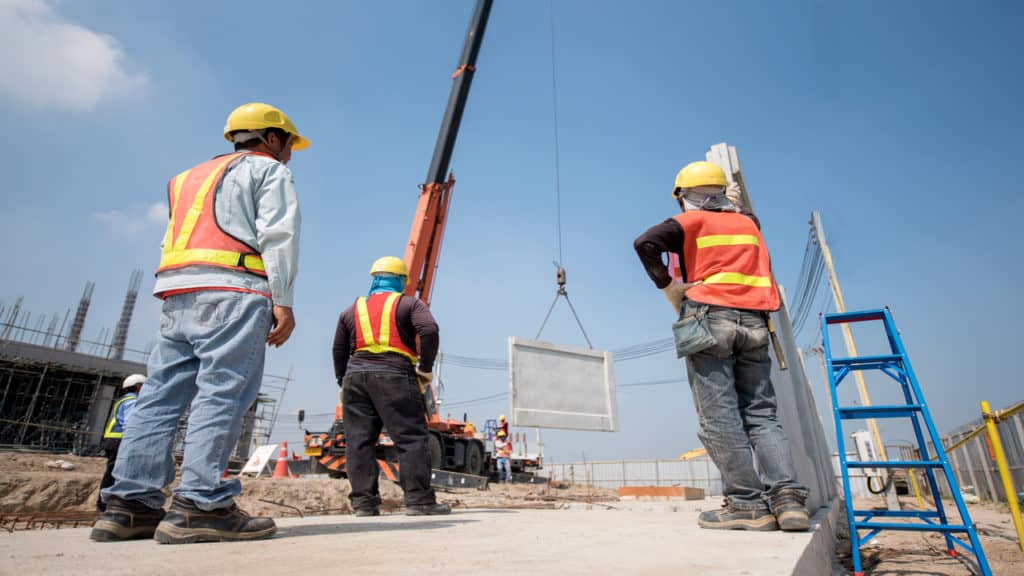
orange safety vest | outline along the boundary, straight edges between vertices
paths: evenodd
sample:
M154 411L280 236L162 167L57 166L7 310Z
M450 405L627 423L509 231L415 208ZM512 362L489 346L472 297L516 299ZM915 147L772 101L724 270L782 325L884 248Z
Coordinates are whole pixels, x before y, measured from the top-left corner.
M701 303L748 310L776 311L780 305L779 294L771 274L769 254L764 239L752 219L744 215L732 212L688 211L673 217L681 226L684 233L683 257L687 282L702 280L703 284L690 288L685 297Z
M402 340L396 321L396 312L398 303L402 295L397 292L380 292L367 297L359 297L355 303L355 351L367 351L373 353L384 353L391 352L400 354L408 358L414 364L418 363L416 352L408 347Z
M170 208L170 219L164 239L162 255L158 272L194 265L206 265L242 271L267 277L263 261L257 249L228 234L217 222L215 211L215 197L226 172L236 160L247 154L269 155L256 152L237 152L216 157L181 173L168 182L168 200Z
M496 440L495 445L496 457L502 457L507 458L511 456L512 450L512 445L510 441L506 439L507 440Z

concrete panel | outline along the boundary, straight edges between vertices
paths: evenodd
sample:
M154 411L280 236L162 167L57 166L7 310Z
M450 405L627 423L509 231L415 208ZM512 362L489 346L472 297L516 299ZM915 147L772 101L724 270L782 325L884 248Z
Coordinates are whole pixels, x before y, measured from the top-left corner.
M596 431L618 431L617 405L614 381L612 356L610 352L558 345L515 337L509 339L510 376L509 381L511 425Z
M780 285L781 309L771 315L785 358L787 370L781 370L778 357L773 360L772 379L777 395L779 419L789 441L797 473L797 479L811 490L807 506L812 515L820 506L827 505L836 495L835 485L829 449L810 385L799 357L784 291ZM729 181L739 183L744 204L753 212L754 205L740 166L739 156L735 148L725 143L720 143L712 146L706 154L706 159L722 167ZM772 245L769 233L764 235L770 249Z

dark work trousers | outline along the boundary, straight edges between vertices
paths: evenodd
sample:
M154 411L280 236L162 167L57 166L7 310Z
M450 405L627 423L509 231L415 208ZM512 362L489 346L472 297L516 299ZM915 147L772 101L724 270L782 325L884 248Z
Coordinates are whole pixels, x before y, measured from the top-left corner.
M381 501L378 487L379 470L375 454L375 448L382 426L386 428L398 451L401 483L405 496L405 506L431 505L436 502L434 490L430 487L430 459L425 411L415 376L396 372L376 371L347 373L343 379L343 413L346 447L346 468L351 487L350 500L353 509L370 509L379 506Z
M101 443L101 446L107 459L105 471L100 484L100 490L112 486L114 483L113 471L121 441L121 438L104 438ZM106 506L98 494L96 505L96 509L101 512L105 511Z

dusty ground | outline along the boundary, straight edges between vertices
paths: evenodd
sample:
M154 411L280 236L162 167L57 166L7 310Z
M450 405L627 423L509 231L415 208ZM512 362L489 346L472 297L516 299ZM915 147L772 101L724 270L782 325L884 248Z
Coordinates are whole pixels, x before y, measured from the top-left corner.
M965 552L955 559L947 555L945 541L939 533L929 532L884 531L862 549L862 566L866 575L881 576L933 575L937 576L978 574L972 556ZM969 505L969 512L979 532L980 539L991 569L996 576L1024 574L1024 555L1018 547L1015 532L1007 505L984 502ZM842 540L837 547L837 553L846 569L852 569L849 540ZM866 509L875 506L884 508L884 501L857 501L857 509ZM958 520L954 502L943 501L947 511L952 510L952 519ZM904 510L916 510L910 499L900 498Z
M16 514L92 512L105 463L104 458L86 458L64 455L0 452L0 516ZM243 478L243 493L238 504L251 513L272 516L276 518L350 513L347 481L322 478L275 479L265 478ZM876 576L935 575L958 575L974 573L968 561L947 556L942 538L936 534L886 531L863 550L864 573ZM561 509L579 502L595 502L610 509L616 507L617 495L611 490L582 486L559 488L543 485L492 485L486 490L439 491L438 498L458 509ZM971 506L971 513L981 534L983 545L994 575L1024 574L1024 555L1018 550L1013 526L1006 506L981 503ZM393 483L382 481L383 512L393 512L401 508L401 489ZM841 562L850 569L849 544L845 540L837 547ZM65 470L46 465L59 459L73 464L74 470ZM869 508L873 502L858 502L858 508ZM904 498L904 508L912 505Z

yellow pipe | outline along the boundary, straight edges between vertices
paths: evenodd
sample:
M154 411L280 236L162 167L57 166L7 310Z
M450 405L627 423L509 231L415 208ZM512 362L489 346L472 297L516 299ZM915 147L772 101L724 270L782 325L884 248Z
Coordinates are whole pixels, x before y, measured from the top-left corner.
M847 311L839 284L830 249L822 237L819 245L830 279L830 283L837 312L842 313ZM881 460L888 461L886 449L881 437L876 420L871 417L867 422ZM862 372L858 370L854 374L862 407L866 407L872 404ZM850 358L858 355L852 332L848 323L842 323L841 328ZM819 229L819 234L823 234Z
M907 469L906 472L909 478L912 488L914 492L919 510L924 510L925 508L924 502L919 489L914 470L912 469Z
M1013 485L1004 451L1002 445L997 426L998 416L993 413L987 401L980 401L981 409L1000 475L1018 538L1018 547L1024 553L1024 521L1021 516L1021 512Z

